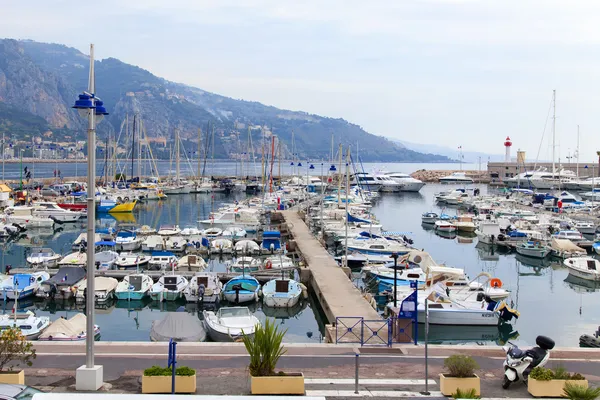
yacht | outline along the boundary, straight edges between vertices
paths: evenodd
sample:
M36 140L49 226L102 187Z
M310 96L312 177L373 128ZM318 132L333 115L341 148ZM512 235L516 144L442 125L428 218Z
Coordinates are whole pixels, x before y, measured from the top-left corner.
M34 268L39 267L47 267L51 268L56 266L58 262L62 257L60 254L55 253L53 249L47 248L39 248L33 250L31 254L26 258L27 265Z
M81 218L85 215L83 212L77 211L72 211L61 208L57 203L53 202L36 202L33 206L33 215L41 217L47 217L52 219L56 222L60 223L64 223L75 222Z
M403 192L418 192L426 184L419 180L414 178L407 174L399 172L393 172L391 173L387 173L386 175L395 181L401 184L400 191Z
M33 215L34 207L18 206L8 207L5 210L5 218L7 224L15 224L28 228L36 228L53 227L54 223L54 220L44 216Z
M530 171L519 174L515 177L504 180L510 187L528 187L547 190L548 189L553 189L567 186L572 181L578 179L575 173L571 171L562 169L553 173L543 169L532 171Z
M363 172L359 172L352 175L350 179L350 184L354 186L358 186L369 191L377 192L381 189L382 185L381 181L376 180L376 178L370 174Z
M463 172L453 172L453 173L447 176L441 177L439 180L440 183L447 184L469 184L474 182L472 178L467 177L465 173Z
M373 238L361 237L348 240L348 251L356 251L365 254L385 254L390 255L394 253L401 255L405 254L412 249L396 241L388 240L384 238Z
M385 174L375 174L374 177L376 182L381 184L380 192L400 192L402 188L402 184L396 181L387 175Z

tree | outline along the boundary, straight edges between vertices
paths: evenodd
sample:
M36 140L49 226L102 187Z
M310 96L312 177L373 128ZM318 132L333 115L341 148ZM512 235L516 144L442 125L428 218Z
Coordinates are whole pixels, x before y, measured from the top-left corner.
M18 366L23 363L30 367L32 364L32 360L36 358L36 353L31 342L27 342L25 337L19 328L10 328L3 330L0 334L0 372L2 372L6 366L8 367L8 371L12 371L14 367ZM12 364L9 367L8 364Z

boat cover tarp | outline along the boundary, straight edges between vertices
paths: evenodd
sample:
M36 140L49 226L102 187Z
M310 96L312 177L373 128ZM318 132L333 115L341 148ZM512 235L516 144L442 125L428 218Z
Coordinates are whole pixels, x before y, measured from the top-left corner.
M576 245L571 241L567 239L562 239L552 238L551 247L556 250L563 251L572 251L585 252L585 250L581 248Z
M448 267L442 265L438 265L432 258L428 252L418 251L412 251L408 253L406 260L411 263L418 265L426 275L431 276L441 275L452 276L464 276L464 271L460 269L456 268Z
M353 215L349 213L347 214L348 222L361 223L370 223L373 221L371 221L353 216Z
M74 337L86 331L86 322L87 320L84 314L79 313L74 316L68 320L63 318L60 318L51 323L49 327L40 335L40 339L47 339L51 336L63 335L67 337Z
M509 237L527 237L527 234L525 232L515 231L510 231L508 234Z
M46 283L51 284L62 285L66 285L70 286L80 281L85 277L86 273L85 269L81 267L71 266L63 266L65 267L60 267L56 275L47 280Z
M115 278L105 277L95 277L95 282L94 280L95 286L95 291L104 291L108 292L117 288L118 282ZM80 285L79 284L79 289L87 287L87 280Z
M157 320L152 322L150 337L152 341L168 341L172 338L178 341L189 342L195 342L204 341L206 337L206 332L201 321L197 318L185 312L168 313L162 320Z

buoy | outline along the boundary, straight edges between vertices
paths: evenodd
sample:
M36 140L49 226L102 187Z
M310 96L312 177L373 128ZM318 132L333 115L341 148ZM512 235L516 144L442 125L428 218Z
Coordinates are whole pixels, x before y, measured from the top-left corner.
M502 281L498 278L494 278L490 280L490 285L494 288L501 288L502 286Z
M267 269L271 269L272 267L272 261L270 260L269 259L266 263L265 268Z

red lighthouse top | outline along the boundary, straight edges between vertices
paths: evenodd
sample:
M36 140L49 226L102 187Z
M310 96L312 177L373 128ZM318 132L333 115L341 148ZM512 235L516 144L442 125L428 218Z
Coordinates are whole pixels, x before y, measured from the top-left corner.
M504 144L505 147L511 147L512 145L512 143L510 137L507 136L505 141Z

